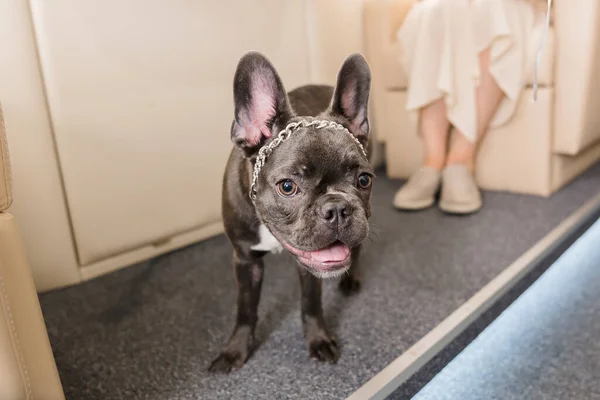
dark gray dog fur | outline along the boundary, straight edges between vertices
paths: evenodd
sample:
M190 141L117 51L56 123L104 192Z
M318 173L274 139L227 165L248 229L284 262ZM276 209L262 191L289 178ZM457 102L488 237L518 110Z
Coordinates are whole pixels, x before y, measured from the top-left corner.
M369 127L367 112L371 77L369 68L362 55L352 55L345 60L339 72L336 87L313 85L304 86L287 93L274 67L262 54L251 52L240 58L234 80L235 118L230 129L234 147L229 158L224 178L222 210L226 233L234 249L234 269L238 287L237 314L235 327L223 351L211 364L210 371L228 372L243 365L253 350L253 337L263 276L263 257L267 252L252 249L260 240L259 227L263 224L280 240L305 251L319 250L338 240L351 248L352 266L345 271L338 286L346 295L358 291L360 287L356 274L356 266L361 244L369 233L370 202L371 190L357 185L358 178L364 174L374 177L371 165L349 135L339 130L304 128L273 151L259 175L256 200L254 205L249 196L253 165L258 151L291 122L308 117L335 121L346 127L368 151ZM318 270L298 262L298 271L302 295L301 306L303 326L310 356L321 361L337 362L339 350L324 321L321 303L321 283ZM278 193L276 185L284 179L293 179L301 189L300 194L287 198Z

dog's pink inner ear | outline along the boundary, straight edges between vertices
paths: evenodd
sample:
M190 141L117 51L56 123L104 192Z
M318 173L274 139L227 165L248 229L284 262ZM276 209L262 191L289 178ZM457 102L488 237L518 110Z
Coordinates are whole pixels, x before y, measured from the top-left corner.
M276 114L275 99L276 88L268 78L263 76L259 76L252 82L250 93L251 99L249 108L240 113L241 124L243 128L243 135L248 146L252 147L257 145L265 138L270 138L272 135L269 124Z
M350 81L345 85L350 89L343 91L341 98L341 106L343 111L345 115L352 116L355 114L356 102L356 89L354 89L356 86L356 80L354 79Z
M355 134L360 133L365 129L366 110L359 106L357 99L357 83L355 78L347 82L347 90L343 91L340 101L341 108L344 114L349 120L351 124L351 127Z

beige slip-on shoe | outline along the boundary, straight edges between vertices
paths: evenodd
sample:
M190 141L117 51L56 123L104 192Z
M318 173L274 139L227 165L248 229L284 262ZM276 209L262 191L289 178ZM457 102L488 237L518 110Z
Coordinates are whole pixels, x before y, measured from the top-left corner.
M394 197L393 204L397 209L404 210L419 210L427 208L433 205L435 201L435 196L439 189L441 181L441 172L433 168L423 166L411 176L407 182L398 190Z
M442 188L439 208L446 213L455 214L469 214L478 211L482 206L482 201L481 194L478 188L473 175L469 170L466 165L458 164L450 164L442 172Z

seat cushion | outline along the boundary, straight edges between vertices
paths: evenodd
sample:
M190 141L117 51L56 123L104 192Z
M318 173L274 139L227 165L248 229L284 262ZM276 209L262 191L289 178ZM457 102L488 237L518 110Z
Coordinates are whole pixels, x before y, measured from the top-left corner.
M1 105L0 106L0 212L4 211L11 205L12 201L11 179L10 172L10 167L8 155L8 149Z
M383 78L386 89L391 90L402 90L407 88L407 78L401 62L401 46L396 40L383 47L384 51L382 64ZM555 47L554 34L554 27L551 27L543 53L538 74L538 84L543 87L553 85L553 72ZM527 80L527 86L533 86L533 70Z

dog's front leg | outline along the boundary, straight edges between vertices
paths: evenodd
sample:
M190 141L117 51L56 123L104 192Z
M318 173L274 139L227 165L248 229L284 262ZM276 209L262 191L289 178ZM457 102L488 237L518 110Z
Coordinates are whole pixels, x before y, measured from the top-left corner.
M303 267L299 265L298 270L301 286L301 313L305 338L306 338L310 357L315 358L320 361L335 363L339 357L339 350L336 342L329 333L324 320L321 298L322 297L321 280L315 277Z
M257 313L263 277L264 266L261 258L251 255L240 255L234 254L234 269L238 287L237 314L235 326L232 334L225 348L218 357L212 363L209 370L215 372L228 372L240 368L247 360L253 348L254 332L258 318Z

